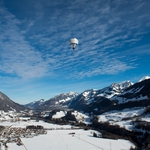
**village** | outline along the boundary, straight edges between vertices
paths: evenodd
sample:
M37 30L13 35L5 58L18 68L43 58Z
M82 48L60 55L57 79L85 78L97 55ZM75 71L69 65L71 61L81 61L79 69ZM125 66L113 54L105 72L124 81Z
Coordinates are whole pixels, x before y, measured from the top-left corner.
M43 126L39 125L29 125L25 127L14 127L11 125L9 126L0 126L0 150L2 150L2 145L4 146L6 150L8 149L8 148L7 144L10 143L16 143L18 146L23 145L24 145L22 141L21 142L21 138L34 138L32 137L40 135L44 134L47 134L47 132L45 128ZM26 121L25 119L24 121Z

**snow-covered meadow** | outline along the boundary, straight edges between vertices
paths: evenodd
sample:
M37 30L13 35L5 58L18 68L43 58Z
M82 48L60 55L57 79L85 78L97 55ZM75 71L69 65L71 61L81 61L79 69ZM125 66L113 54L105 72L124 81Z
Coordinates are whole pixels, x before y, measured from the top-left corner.
M98 116L99 120L97 121L102 122L108 122L113 125L119 125L120 127L124 127L128 130L132 130L131 131L133 130L133 125L130 123L134 120L141 116L145 110L144 108L136 107L138 108L133 108L121 110L116 110L107 112L102 114ZM150 122L150 118L147 114L147 116L140 118L141 120L145 121Z
M1 122L0 125L2 125L14 127L19 127L24 128L29 125L41 125L48 130L46 135L39 135L32 138L21 138L22 141L24 145L20 146L16 145L16 143L8 143L8 150L42 150L40 149L47 150L74 150L81 150L85 149L90 150L101 150L99 149L106 150L119 150L124 149L129 150L131 146L134 147L134 145L129 141L121 139L117 140L99 138L93 137L92 133L97 131L90 130L76 129L72 129L72 125L60 125L52 124L41 121L37 122L33 120L30 120L26 122L22 121L16 122ZM4 148L2 145L2 150L4 150Z

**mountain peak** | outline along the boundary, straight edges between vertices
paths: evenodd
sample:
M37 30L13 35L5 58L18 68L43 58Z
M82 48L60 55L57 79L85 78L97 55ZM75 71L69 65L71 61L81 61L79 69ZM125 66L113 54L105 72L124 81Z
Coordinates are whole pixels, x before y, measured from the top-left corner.
M123 89L125 89L134 84L130 81L124 81L120 83L120 87Z
M150 76L145 76L142 78L137 82L141 82L145 80L150 79Z
M52 98L59 99L63 99L69 96L72 97L77 96L79 94L76 92L70 92L68 93L62 93L58 95L57 95L54 97Z
M133 85L133 83L129 81L124 81L120 83L118 84L119 83L115 83L111 84L112 89L116 90L117 91L122 91L129 87L129 86Z

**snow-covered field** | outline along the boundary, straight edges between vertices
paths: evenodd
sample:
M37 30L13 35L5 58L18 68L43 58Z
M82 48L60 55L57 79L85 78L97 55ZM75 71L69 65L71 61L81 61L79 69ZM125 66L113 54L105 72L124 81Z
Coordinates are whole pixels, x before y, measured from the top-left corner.
M22 141L24 145L20 146L19 146L14 143L8 143L8 150L68 150L85 150L83 149L92 150L101 150L99 149L106 150L119 150L123 149L125 150L129 150L131 146L134 147L134 145L130 142L126 140L121 139L117 140L108 139L98 138L93 137L92 130L87 130L75 129L73 130L70 125L61 126L59 125L46 123L41 121L38 122L31 120L27 122L25 122L21 121L12 123L13 122L1 122L0 125L4 125L8 126L13 125L10 127L20 127L24 128L28 125L41 125L48 129L53 128L53 130L47 130L47 134L45 135L39 135L32 138L21 138ZM69 134L72 133L74 134Z
M132 132L133 128L133 124L132 126L131 122L134 118L135 120L137 116L138 117L144 112L144 108L140 108L141 107L137 108L125 109L121 111L114 110L116 111L110 111L105 113L98 116L99 118L99 122L108 122L113 125L117 124L118 125L121 127L125 127L127 130L131 130ZM150 117L148 116L144 116L146 117L142 117L141 120L145 121L150 122ZM124 120L126 119L128 118L128 120Z

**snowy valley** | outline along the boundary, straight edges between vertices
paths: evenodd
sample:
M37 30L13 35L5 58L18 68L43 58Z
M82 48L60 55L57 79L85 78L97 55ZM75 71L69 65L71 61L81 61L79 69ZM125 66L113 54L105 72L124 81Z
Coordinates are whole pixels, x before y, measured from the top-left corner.
M132 82L128 81L120 83L114 83L107 87L97 90L96 89L86 90L80 94L75 92L63 93L48 100L41 99L40 101L33 102L24 106L15 103L6 96L1 93L1 99L5 108L0 110L0 124L1 128L0 132L1 138L0 142L1 146L1 150L5 149L16 150L44 149L45 150L52 149L59 150L57 149L67 150L65 149L73 150L77 149L79 150L83 149L96 150L100 149L107 150L119 150L124 149L128 150L139 149L143 149L148 150L150 146L150 77L146 77L133 84ZM4 104L5 100L6 104Z

